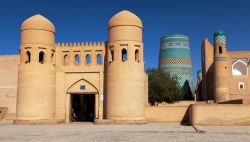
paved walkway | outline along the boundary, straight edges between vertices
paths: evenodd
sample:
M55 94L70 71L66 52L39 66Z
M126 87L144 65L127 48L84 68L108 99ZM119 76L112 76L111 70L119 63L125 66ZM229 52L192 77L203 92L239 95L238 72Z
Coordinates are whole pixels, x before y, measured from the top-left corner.
M250 126L194 126L194 129L199 132L202 133L208 133L223 134L241 134L250 135Z
M65 124L43 125L0 125L0 142L18 142L31 141L40 142L44 141L49 142L102 142L166 142L230 142L250 142L250 133L245 133L250 131L250 127L239 127L235 130L234 127L224 127L226 128L218 127L210 127L196 126L195 129L191 126L181 126L177 124L153 123L144 125L95 125L91 123L73 123L69 124ZM226 133L218 132L225 129L229 130L233 128L233 131L229 131ZM234 131L234 130L239 132L235 133L230 133ZM202 132L197 132L196 129L198 129ZM209 132L215 130L215 132Z

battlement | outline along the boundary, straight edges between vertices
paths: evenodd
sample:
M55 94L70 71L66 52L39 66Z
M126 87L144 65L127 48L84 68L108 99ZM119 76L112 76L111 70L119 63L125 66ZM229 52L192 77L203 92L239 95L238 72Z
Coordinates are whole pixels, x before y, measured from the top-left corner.
M15 62L19 61L19 55L17 54L11 54L7 55L0 55L0 62L5 62L6 63L11 62Z
M55 44L57 45L55 46L60 47L79 47L79 46L83 47L87 47L91 46L96 47L104 47L105 45L105 43L103 42L72 42L74 43L70 42L59 42Z
M0 55L0 59L2 57L16 57L20 55L16 54L3 54L5 55Z

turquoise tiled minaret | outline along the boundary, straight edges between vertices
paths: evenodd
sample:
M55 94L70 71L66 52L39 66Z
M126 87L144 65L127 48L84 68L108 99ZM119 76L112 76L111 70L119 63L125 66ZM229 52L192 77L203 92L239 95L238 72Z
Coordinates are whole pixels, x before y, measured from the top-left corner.
M185 86L189 86L192 92L193 92L193 84L192 67L190 50L189 45L189 39L188 37L184 35L180 35L176 34L177 35L164 36L161 38L160 49L159 64L159 68L161 68L170 73L170 75L179 77L178 78L178 82L181 87Z
M231 70L229 67L228 62L229 58L227 52L226 38L225 33L221 30L220 30L214 33L214 64L213 62L214 68L214 73L213 71L214 79L214 95L214 99L216 103L220 103L225 102L230 100L230 95L229 82L228 77L230 73L231 75Z
M224 31L220 30L214 33L214 38L215 44L226 44L226 37Z

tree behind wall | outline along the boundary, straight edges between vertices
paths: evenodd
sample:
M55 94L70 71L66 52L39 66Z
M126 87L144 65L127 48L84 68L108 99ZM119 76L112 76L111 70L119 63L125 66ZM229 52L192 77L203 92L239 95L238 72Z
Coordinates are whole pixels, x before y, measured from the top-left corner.
M182 88L183 99L186 100L194 100L193 94L190 87L188 80L186 80Z
M183 95L181 87L178 85L177 81L177 77L171 77L169 73L161 69L149 69L146 71L148 75L149 91L149 101L151 104L155 104L156 102L160 103L165 102L169 103L173 103L177 101L179 101L183 99Z

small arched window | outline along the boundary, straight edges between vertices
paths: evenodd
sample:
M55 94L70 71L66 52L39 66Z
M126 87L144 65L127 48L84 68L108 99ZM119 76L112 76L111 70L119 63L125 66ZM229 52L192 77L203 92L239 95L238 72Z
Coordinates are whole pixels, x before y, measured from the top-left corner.
M91 58L90 54L87 54L86 57L86 64L90 64L91 62Z
M64 65L67 65L68 63L68 55L66 55L68 54L64 55Z
M78 65L80 64L80 56L81 55L77 54L75 56L75 64Z
M30 62L31 62L31 55L29 51L26 52L26 56L25 59L26 57L25 62L26 64Z
M244 88L242 83L241 85L240 83L240 89L243 89Z
M239 90L244 90L244 82L239 82Z
M51 63L54 64L55 64L54 52L53 54L52 52L51 57Z
M138 62L139 62L139 50L137 48L135 51L135 61Z
M126 49L122 49L122 61L126 61L127 59L127 50Z
M40 52L39 53L39 63L43 64L44 62L44 52L42 51Z
M111 61L114 61L114 50L112 49L110 50L111 56Z
M222 54L222 48L223 47L219 46L219 54Z
M97 54L97 64L102 64L102 55L101 54Z

